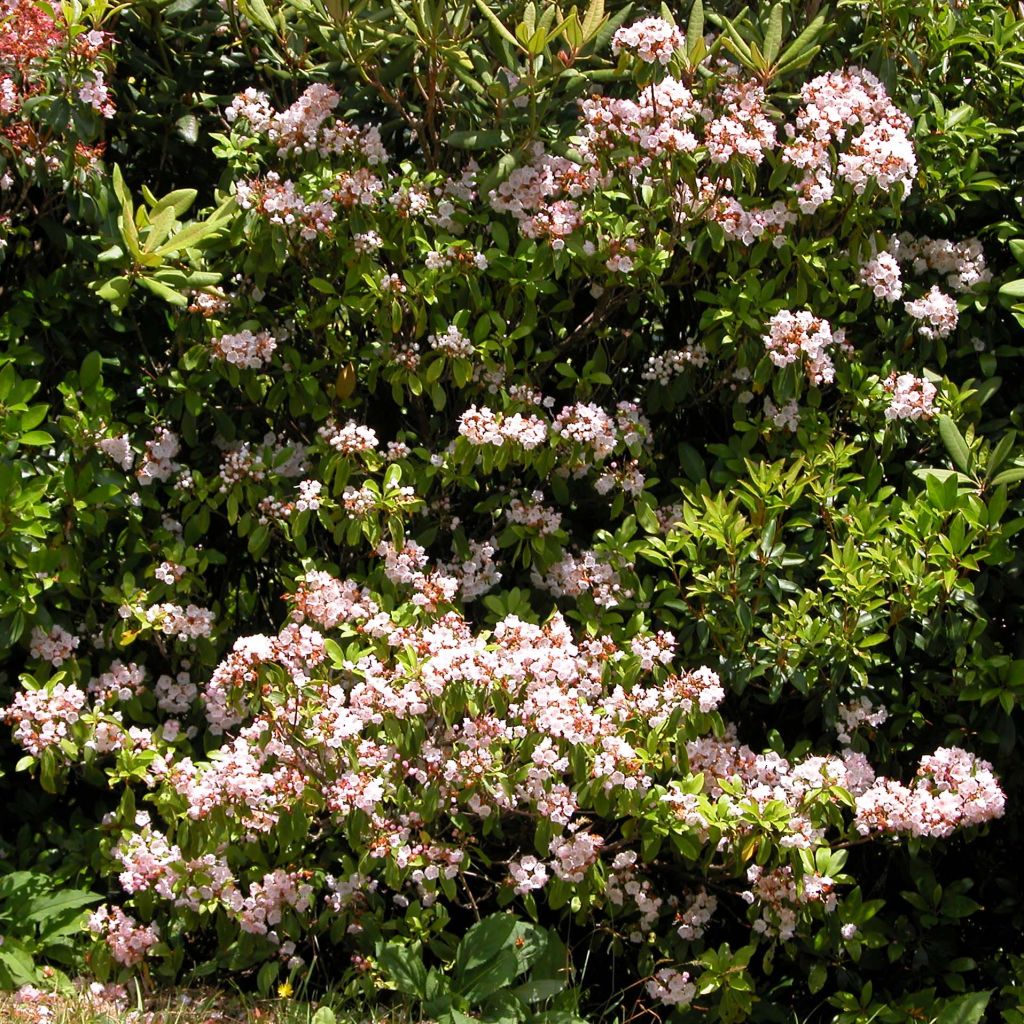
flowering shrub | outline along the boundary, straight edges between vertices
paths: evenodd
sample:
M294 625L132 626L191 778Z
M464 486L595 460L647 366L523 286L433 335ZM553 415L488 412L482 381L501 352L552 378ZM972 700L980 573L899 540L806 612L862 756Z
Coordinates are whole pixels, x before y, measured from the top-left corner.
M523 4L133 3L117 8L0 7L0 197L8 268L0 363L0 630L7 645L2 716L22 836L4 855L106 893L75 920L90 971L104 984L235 972L263 991L296 979L370 998L386 987L451 1024L472 1010L493 1021L646 1012L716 1020L969 1018L1021 998L1012 950L1024 910L1012 885L1021 789L1014 753L1024 662L1012 624L1020 606L1021 404L997 372L1020 355L1019 89L1024 22L995 3L859 5L809 19L802 4L739 17L695 3L685 19L631 9ZM33 960L76 961L17 937L0 947L0 982L38 982ZM925 96L917 70L948 68ZM469 938L495 934L485 956Z

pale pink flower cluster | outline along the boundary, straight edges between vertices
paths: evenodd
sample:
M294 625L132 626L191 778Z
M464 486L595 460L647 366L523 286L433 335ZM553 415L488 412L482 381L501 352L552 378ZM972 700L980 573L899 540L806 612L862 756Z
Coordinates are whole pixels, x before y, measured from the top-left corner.
M578 557L568 551L560 561L555 563L543 574L534 569L531 577L535 585L550 592L557 597L577 597L589 592L597 605L607 608L616 607L621 599L630 597L630 591L622 587L618 572L611 565L601 560L596 551L582 551Z
M160 709L171 714L180 714L187 713L198 695L198 688L192 681L188 671L184 670L179 672L173 677L167 674L162 674L157 678L154 688L154 692Z
M550 238L554 249L564 248L564 240L582 225L582 216L575 199L592 190L598 182L596 173L563 157L549 156L539 149L532 164L517 168L489 195L490 205L497 211L511 213L518 221L520 230L526 238ZM571 198L555 198L564 195Z
M474 404L459 417L459 434L476 446L490 445L498 448L507 443L520 445L527 450L531 450L544 443L547 437L547 424L538 417L519 413L499 417L486 406L479 408Z
M7 115L15 113L18 109L21 103L21 99L18 87L12 77L4 76L0 81L0 115Z
M701 938L714 915L718 906L718 898L702 888L696 892L683 909L678 911L675 915L674 921L678 936L685 941L692 941Z
M181 642L210 636L214 625L213 611L191 604L185 607L168 602L151 605L143 613L144 620L167 636L176 636Z
M180 468L173 460L180 452L180 440L176 434L165 428L158 428L155 437L146 443L142 464L136 474L142 486L149 486L155 481L165 481Z
M454 325L449 325L443 333L429 335L427 339L429 345L434 349L451 357L469 358L473 355L474 349L473 342L468 338Z
M888 718L888 711L886 707L873 705L866 696L862 696L838 707L837 738L841 743L850 743L852 733L862 726L866 725L876 727L884 723Z
M75 724L79 719L87 700L86 693L76 686L56 683L49 687L35 690L21 690L15 693L12 703L0 711L0 718L14 726L14 740L32 755L39 756L44 750L58 745L69 736L69 727Z
M379 492L363 484L360 488L346 487L343 491L341 497L341 504L347 514L351 517L357 519L365 518L378 508L381 498Z
M943 276L948 287L954 291L961 293L970 291L978 285L990 281L992 276L987 266L982 246L978 239L970 238L958 243L947 239L933 239L927 236L916 238L907 232L890 239L890 250L899 263L910 263L914 273L920 276L930 271Z
M285 765L278 765L271 771L264 771L268 754L245 736L241 736L211 754L208 763L197 766L187 757L175 763L167 774L167 782L187 800L189 818L200 821L218 810L241 820L251 835L271 832L278 823L281 812L294 804L303 790L305 783L302 773Z
M746 209L735 198L724 196L705 209L704 216L720 225L727 239L740 241L749 246L764 238L770 238L775 247L780 248L785 242L784 229L798 220L797 215L781 200L774 202L770 207ZM679 209L680 216L685 216L692 213L692 207L684 198Z
M344 210L350 210L357 206L368 207L374 206L383 193L383 183L379 177L367 168L357 168L356 170L342 172L336 178L331 196Z
M136 814L135 823L136 831L120 840L111 852L113 858L121 864L122 870L118 878L125 893L133 894L150 888L169 873L175 863L181 860L181 850L176 846L171 846L164 835L153 830L150 815L144 811Z
M544 495L542 491L534 490L527 501L517 498L511 498L505 513L509 523L523 526L537 531L540 536L546 536L556 533L561 527L562 515L556 510L544 504Z
M72 656L79 646L81 640L58 625L53 625L48 632L39 626L34 627L30 639L30 656L49 662L54 667L59 667Z
M656 382L664 386L669 385L673 379L681 374L690 366L703 367L707 365L708 359L705 347L698 342L679 350L668 350L650 355L642 374L642 379Z
M883 383L883 388L891 397L884 414L887 420L908 419L913 420L928 419L936 413L934 403L937 393L937 387L926 379L917 377L909 373L898 374L895 372Z
M918 322L917 330L924 338L946 338L957 328L959 316L956 300L942 292L938 287L933 285L925 295L919 299L905 302L905 308L908 314Z
M165 560L154 571L155 578L171 587L184 576L187 570L183 565Z
M271 170L264 178L236 182L236 201L242 210L254 210L266 218L272 224L288 227L297 227L300 237L308 241L327 231L338 215L330 203L334 195L326 189L316 200L308 200L298 192L294 182L289 179L282 182L278 173ZM373 202L377 189L360 189L359 200L365 204ZM372 176L373 181L379 185L379 180Z
M301 477L308 472L307 449L301 443L284 441L279 442L275 433L269 432L264 436L261 447L248 441L226 445L218 475L221 479L220 493L228 493L232 485L245 480L262 481L270 475L291 478ZM291 453L282 459L286 452Z
M594 485L596 492L603 495L609 493L618 486L625 493L636 496L642 493L647 478L641 470L639 461L635 459L628 459L621 464L617 461L610 461L595 481Z
M466 558L448 563L442 563L439 567L440 571L450 575L459 581L459 597L466 602L471 601L487 592L499 583L503 575L498 568L494 557L498 549L497 540L493 537L485 541L468 540L468 553Z
M203 691L208 726L212 734L219 735L240 722L248 713L246 698L254 683L259 680L259 669L266 664L276 664L284 668L295 685L300 686L308 682L310 670L324 661L326 654L323 635L307 625L294 623L287 626L275 637L259 634L238 638L231 651L216 667Z
M782 310L771 318L768 325L769 333L761 337L772 362L780 368L802 360L808 380L815 385L833 382L835 374L835 368L828 351L834 345L843 345L845 336L842 330L833 331L828 321L804 310L798 311Z
M87 690L101 703L109 700L126 701L144 691L145 671L143 667L133 662L126 665L119 659L115 659L107 671L89 681Z
M271 929L280 923L285 910L290 908L300 914L310 908L313 888L306 880L306 872L289 872L281 869L265 874L261 881L251 883L249 893L238 910L237 915L242 930L252 934L265 935L274 940Z
M207 319L226 313L230 308L231 302L228 296L218 290L211 290L205 291L195 290L191 293L192 298L188 308L188 312L198 314Z
M550 850L553 858L551 864L554 874L563 881L578 882L582 881L590 867L596 863L604 841L601 836L583 831L567 836L557 836L551 839Z
M317 511L321 506L322 501L321 494L323 485L320 481L312 480L301 480L298 485L298 493L292 505L293 510L299 512L308 512Z
M376 432L371 428L357 423L351 418L343 427L339 427L333 418L329 418L323 426L318 431L320 437L329 445L341 454L350 455L371 451L377 448L379 444Z
M704 141L712 163L724 164L734 157L745 157L757 164L762 163L764 152L774 148L776 144L775 124L765 114L765 93L763 87L751 80L745 81L726 81L718 98L727 111L706 124Z
M384 541L377 552L385 558L385 576L395 584L409 586L414 590L412 604L430 611L436 610L438 605L452 602L460 587L460 579L443 571L425 571L428 561L424 548L413 541L407 541L403 548L397 549Z
M66 1018L68 1011L68 997L65 991L39 988L31 984L24 984L11 996L13 1017L7 1024L50 1024ZM87 982L83 979L75 979L72 983L75 991L88 1009L89 1013L100 1019L119 1019L128 1012L129 1004L127 989L122 985L114 983Z
M113 117L116 112L116 108L112 100L102 71L94 70L92 79L85 82L78 90L79 99L88 104L98 113L105 118L109 119Z
M656 665L669 666L674 658L676 647L675 637L665 631L659 631L651 636L635 636L630 641L630 648L633 654L639 658L642 670L648 672L652 671Z
M894 302L902 296L903 288L899 265L892 253L884 251L879 253L860 267L858 274L860 282L872 290L876 298L890 302Z
M141 925L127 915L119 907L103 906L89 916L88 927L94 934L103 938L110 950L112 956L117 962L127 967L141 963L147 954L160 940L159 929L154 925Z
M915 777L909 786L890 779L880 778L868 789L857 796L855 826L860 833L866 835L873 831L907 834L924 837L947 837L958 828L980 824L1002 816L1005 808L1005 796L993 772L991 764L960 748L941 748L922 758Z
M546 864L533 855L525 855L517 860L511 860L508 865L510 878L514 883L514 892L518 895L525 895L530 892L542 889L548 883L549 875Z
M327 907L337 914L365 905L367 894L374 892L378 889L378 881L358 872L354 872L347 877L339 879L329 874L325 878L327 890L324 901ZM362 928L353 929L351 925L348 930L352 932Z
M571 173L563 172L562 180L568 183L567 193L579 179L578 194L591 191L600 179L596 167L604 153L619 152L625 145L637 149L636 153L616 158L625 160L625 166L634 177L642 169L650 167L656 158L679 153L690 153L697 149L699 141L691 127L700 114L700 109L691 92L681 83L673 79L666 79L640 92L636 100L595 95L580 101L583 131L580 148L585 164Z
M431 206L431 198L429 192L419 185L402 185L388 197L388 202L398 216L402 219L414 219L427 213Z
M624 51L630 53L646 63L659 63L664 66L668 64L676 50L684 46L685 38L678 28L663 18L650 17L629 25L618 28L612 38L612 53L617 56Z
M96 447L114 461L126 472L130 470L134 463L135 454L131 447L128 433L114 437L102 439L96 442Z
M749 904L758 903L760 914L753 924L753 931L770 936L777 935L782 941L788 941L795 933L799 908L804 905L820 903L826 912L833 912L838 901L833 889L835 883L830 877L811 874L804 875L798 884L791 867L783 866L769 871L758 865L751 865L746 872L751 888L739 895Z
M277 148L278 157L314 151L324 158L330 155L354 154L373 165L385 162L387 158L378 127L357 128L339 119L332 119L332 112L340 101L340 96L331 86L315 82L307 88L295 103L282 112L274 112L267 95L250 88L235 98L224 114L230 124L243 118L256 135L265 135Z
M908 191L912 187L917 168L915 152L909 134L912 126L909 118L892 103L882 83L870 71L854 67L816 77L801 88L802 106L796 115L795 126L786 128L790 137L783 158L814 176L820 183L831 174L830 144L846 144L846 152L841 152L836 172L839 178L852 185L856 194L862 194L871 181L884 191L890 191L897 182Z
M652 997L667 1005L678 1006L690 1005L697 991L689 973L671 968L660 968L645 984L646 991Z
M644 772L643 763L636 749L626 740L618 736L603 736L600 742L600 748L595 757L591 772L593 778L602 781L603 787L607 792L617 788L627 791L646 791L652 784L652 778Z
M349 580L341 581L324 572L311 571L297 582L295 591L290 597L298 618L311 620L324 629L332 629L343 623L354 623L367 620L378 614L380 609L368 590Z
M614 906L624 907L628 898L640 915L639 920L629 934L630 941L641 943L646 935L652 931L664 905L665 901L656 895L649 880L641 877L636 868L638 856L635 850L625 850L616 855L609 869L606 885L606 896Z
M245 368L258 369L269 363L278 341L267 331L260 331L254 334L251 330L245 329L235 334L225 334L211 341L210 346L212 354L217 358L233 365Z
M796 432L800 424L799 405L797 400L793 399L778 407L774 404L771 398L766 396L763 405L763 416L777 428L787 430L791 432Z
M563 408L555 417L551 428L553 433L563 439L589 449L593 458L597 460L605 459L616 451L622 443L630 444L639 442L648 432L648 424L632 403L620 403L617 417L595 404L579 402Z

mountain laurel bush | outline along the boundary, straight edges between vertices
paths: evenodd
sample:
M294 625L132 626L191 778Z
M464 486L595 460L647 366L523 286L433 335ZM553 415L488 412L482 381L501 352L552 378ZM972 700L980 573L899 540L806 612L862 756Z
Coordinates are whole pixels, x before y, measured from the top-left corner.
M0 983L11 988L86 969L102 982L191 980L231 971L262 991L296 981L356 997L406 999L440 1022L598 1019L912 1021L1024 1020L1019 851L1023 782L1015 745L1024 690L1021 397L1016 382L1024 312L1023 22L1015 4L890 0L673 7L476 0L0 1L0 619L4 786L18 836L0 845L12 906L35 906L18 886L69 893L52 930L14 927L0 948Z

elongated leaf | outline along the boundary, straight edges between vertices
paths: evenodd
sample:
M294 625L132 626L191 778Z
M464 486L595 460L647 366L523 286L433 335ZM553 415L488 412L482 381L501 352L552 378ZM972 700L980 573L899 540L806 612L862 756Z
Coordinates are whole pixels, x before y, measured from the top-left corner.
M445 138L445 142L451 146L464 149L483 149L498 146L508 141L506 134L501 129L490 129L479 131L463 131L453 132Z
M264 0L239 0L239 5L242 11L250 21L267 31L275 35L278 33L278 28Z
M972 460L972 454L966 441L953 420L945 415L941 415L938 420L939 433L954 465L965 474L970 472Z
M159 297L170 304L178 306L185 306L189 303L186 297L172 288L158 280L151 277L142 276L138 279L140 284Z
M750 47L738 32L732 20L726 18L722 18L723 28L726 34L729 45L738 56L748 65L752 64L752 55Z
M816 41L826 22L824 14L819 14L812 21L780 55L777 63L780 67L802 54L810 45Z
M517 49L525 52L524 48L512 33L483 0L475 0L476 6L480 10L502 38L511 44Z
M153 252L167 237L175 221L175 215L172 207L164 207L153 218L143 246L143 252Z
M183 216L192 205L197 197L198 193L196 189L187 188L175 190L162 197L154 203L150 216L155 219L163 209L171 208L176 218Z
M23 920L35 923L41 923L52 917L60 915L69 910L77 910L102 901L103 897L95 893L79 890L65 890L54 893L35 897L29 904L28 912L24 915Z
M704 26L704 12L702 0L694 0L690 13L686 31L687 48L691 55L697 40L703 40Z
M985 472L990 476L998 472L1009 457L1016 441L1016 431L1010 430L1002 437L990 454Z
M771 9L767 31L764 40L764 56L769 66L773 63L780 50L781 46L783 27L783 13L781 4L775 4Z
M162 256L191 247L218 231L220 227L218 223L212 222L212 218L203 222L196 222L188 225L178 232L168 241L155 250L156 254Z
M604 4L603 0L591 0L583 17L582 24L582 29L585 40L588 41L598 32L604 19Z
M991 484L996 487L1006 484L1010 484L1019 482L1024 479L1024 467L1015 467L1003 471L999 473L991 480Z
M969 993L950 1000L943 1008L935 1018L935 1024L978 1024L985 1012L991 996L992 990Z

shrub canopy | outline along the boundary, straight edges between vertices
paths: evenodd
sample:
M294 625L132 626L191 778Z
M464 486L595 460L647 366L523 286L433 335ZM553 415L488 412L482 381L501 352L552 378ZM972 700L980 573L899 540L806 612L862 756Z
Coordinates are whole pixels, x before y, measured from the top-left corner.
M130 0L122 5L0 1L0 425L0 604L5 790L18 829L0 885L0 984L34 983L47 962L121 981L136 972L170 982L232 971L264 992L289 979L369 997L390 987L445 1024L673 1013L680 1020L1021 1020L1018 703L1024 693L1021 572L1020 326L1024 323L1021 124L1024 25L1015 6L911 0L677 8L440 0Z

